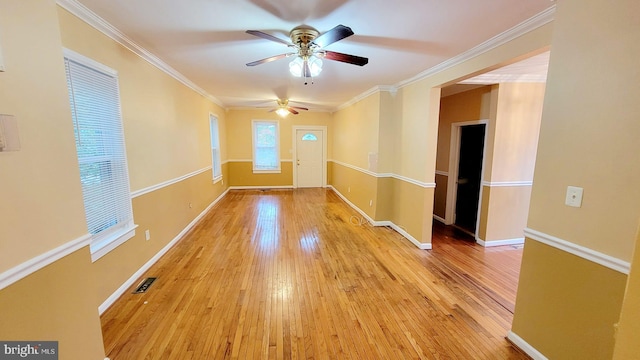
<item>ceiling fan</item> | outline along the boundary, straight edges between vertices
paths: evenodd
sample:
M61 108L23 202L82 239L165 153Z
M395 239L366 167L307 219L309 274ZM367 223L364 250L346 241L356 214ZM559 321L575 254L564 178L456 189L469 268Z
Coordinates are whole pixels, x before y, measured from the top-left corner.
M347 54L326 50L324 48L331 44L341 40L354 34L351 28L343 25L339 25L324 33L320 34L317 30L312 27L304 25L300 25L291 30L290 35L291 42L286 41L274 36L258 30L246 30L247 33L264 39L280 43L294 49L294 52L286 53L251 62L246 64L248 66L254 66L292 56L297 56L289 65L290 71L294 76L309 78L317 76L322 70L322 58L326 59L343 62L360 66L365 66L368 62L368 58Z
M275 111L279 116L284 117L288 115L290 113L295 115L299 114L299 110L309 110L308 108L302 107L293 106L289 106L289 100L287 99L277 99L277 107L270 110L269 111L269 112L273 112Z

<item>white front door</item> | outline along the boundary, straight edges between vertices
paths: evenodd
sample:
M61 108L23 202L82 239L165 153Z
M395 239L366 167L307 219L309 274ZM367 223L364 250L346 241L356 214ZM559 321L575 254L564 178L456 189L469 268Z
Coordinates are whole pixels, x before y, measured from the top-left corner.
M324 167L323 158L323 146L324 142L323 135L323 131L319 130L314 130L296 129L296 157L294 165L298 168L296 170L297 178L297 187L323 187L323 182Z

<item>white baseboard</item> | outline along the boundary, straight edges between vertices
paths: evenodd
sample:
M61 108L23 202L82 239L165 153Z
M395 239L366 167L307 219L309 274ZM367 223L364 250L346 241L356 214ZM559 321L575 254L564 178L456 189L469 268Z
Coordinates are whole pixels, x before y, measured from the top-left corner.
M433 214L433 218L438 221L444 224L446 224L446 223L445 219L435 214Z
M549 360L545 356L519 336L511 331L510 330L506 337L516 346L523 351L528 355L534 360Z
M337 195L351 207L359 213L370 223L375 226L385 226L383 225L376 225L376 223L371 217L358 207L354 204L346 197L335 188L334 187L329 185L328 188L329 188L334 191Z
M229 189L227 189L195 218L173 239L148 261L126 281L110 296L98 307L99 313L101 315L112 305L147 271L164 255L176 244L182 239L184 235L196 225L199 221L214 206L228 193Z
M389 222L391 227L396 231L402 235L420 249L425 250L431 250L432 248L432 244L430 243L421 243L402 228L392 222Z
M376 221L374 220L362 210L346 198L345 196L332 186L330 185L326 187L331 189L344 201L351 207L363 216L368 222L377 227L382 226L388 226L392 228L399 233L408 240L412 242L417 247L424 250L432 250L432 243L421 243L407 232L406 230L390 221Z
M482 246L485 247L494 247L498 246L515 245L519 245L524 244L524 237L521 238L507 239L502 240L488 241L479 240L481 239L477 238L476 237L476 242Z
M231 186L227 189L230 190L260 190L279 189L294 189L293 185L286 185L284 186Z

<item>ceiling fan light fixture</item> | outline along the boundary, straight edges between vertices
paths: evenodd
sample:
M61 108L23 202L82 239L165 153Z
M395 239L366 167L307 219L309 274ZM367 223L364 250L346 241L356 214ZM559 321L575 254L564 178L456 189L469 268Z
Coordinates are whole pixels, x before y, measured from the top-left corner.
M311 77L317 77L321 73L323 64L321 59L315 56L310 56L308 59L308 64ZM294 60L290 62L289 67L290 72L293 76L298 77L302 77L304 72L304 61L302 57L298 56Z
M289 112L286 108L282 107L279 107L276 111L275 109L276 114L283 118L287 116L289 113Z

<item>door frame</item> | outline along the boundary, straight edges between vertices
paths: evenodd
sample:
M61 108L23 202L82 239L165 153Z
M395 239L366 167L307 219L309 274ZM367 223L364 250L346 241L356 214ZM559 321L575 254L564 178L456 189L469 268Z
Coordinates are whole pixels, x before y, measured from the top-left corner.
M480 187L478 203L478 210L476 222L475 238L477 239L479 228L479 222L481 215L482 194L484 178L485 163L486 157L487 143L489 131L489 119L484 119L480 120L470 121L451 123L451 132L449 158L449 170L448 175L446 203L445 216L445 224L450 225L455 223L455 215L457 196L457 183L460 152L461 134L461 127L473 125L485 125L485 129L483 149L482 166L480 180Z
M325 188L327 187L327 126L298 125L292 127L292 132L293 144L292 148L293 164L293 187L298 188L297 170L297 130L317 131L321 131L323 139L322 164L322 187Z

